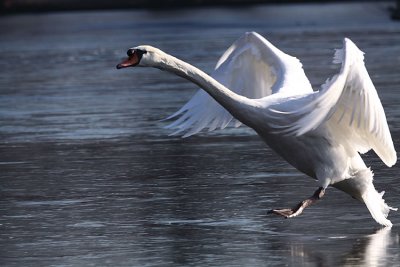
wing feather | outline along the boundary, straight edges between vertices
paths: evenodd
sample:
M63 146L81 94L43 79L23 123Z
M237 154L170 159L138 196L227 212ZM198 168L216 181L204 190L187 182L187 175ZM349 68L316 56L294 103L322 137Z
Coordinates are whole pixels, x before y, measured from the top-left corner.
M299 136L322 127L326 127L332 135L334 140L348 148L349 152L356 151L364 153L372 148L387 166L391 166L396 163L397 157L387 122L384 110L376 90L365 67L363 54L351 40L344 39L344 48L336 51L333 62L342 64L340 73L323 85L321 89L310 97L298 100L304 102L301 108L290 108L290 104L285 106L286 110L282 109L279 105L269 109L270 117L273 122L271 127L282 133ZM282 114L278 119L276 110L290 111L291 120L289 124Z
M235 42L226 51L217 62L215 69L211 76L218 81L234 92L253 99L257 99L262 98L289 88L295 88L294 93L312 92L311 86L303 71L302 66L299 60L284 53L278 49L257 33L250 32L245 34ZM229 125L239 127L242 123L236 119L227 111L206 93L200 89L183 107L166 119L179 118L165 128L177 129L173 134L181 134L185 137L195 134L206 128L210 131L214 130L218 128L223 129Z

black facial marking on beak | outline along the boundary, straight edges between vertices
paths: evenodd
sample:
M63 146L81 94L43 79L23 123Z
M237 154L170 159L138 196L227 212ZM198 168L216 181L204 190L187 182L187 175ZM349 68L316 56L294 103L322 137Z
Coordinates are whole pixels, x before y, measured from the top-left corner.
M142 58L140 57L144 56L142 55L147 53L147 52L146 50L136 49L130 49L129 48L128 53L133 53L129 50L134 50L133 52L136 53L137 53L140 59Z
M128 57L129 56L132 56L135 51L135 49L129 49L127 52Z

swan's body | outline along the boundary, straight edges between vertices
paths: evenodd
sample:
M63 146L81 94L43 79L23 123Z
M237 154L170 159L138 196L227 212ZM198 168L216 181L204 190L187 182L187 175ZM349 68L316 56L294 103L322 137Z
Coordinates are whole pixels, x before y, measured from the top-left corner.
M372 216L380 225L391 226L387 216L391 208L385 202L372 184L373 174L359 155L373 149L386 165L391 166L396 163L397 158L382 105L363 62L363 53L348 39L344 39L344 48L335 52L334 63L342 63L340 73L325 83L319 91L313 90L298 60L282 52L257 33L246 33L225 52L218 62L212 78L200 70L153 47L147 46L139 46L128 51L129 58L117 67L142 66L154 67L174 73L195 83L203 89L198 91L191 100L169 118L180 117L167 127L177 129L174 134L193 135L205 128L212 130L225 127L230 124L236 126L244 124L254 129L263 140L274 150L297 169L317 180L321 187L310 199L301 202L295 209L273 210L274 213L287 217L294 217L301 213L303 209L321 197L325 188L331 185L349 194L353 197L365 203Z

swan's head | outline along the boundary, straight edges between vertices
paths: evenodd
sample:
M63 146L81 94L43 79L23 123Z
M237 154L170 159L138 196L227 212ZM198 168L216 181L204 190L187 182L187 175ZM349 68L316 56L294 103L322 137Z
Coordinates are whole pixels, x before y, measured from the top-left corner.
M156 67L163 63L165 57L165 53L158 49L151 46L147 46L143 45L144 46L139 46L128 49L127 54L129 57L116 66L118 69L137 66L144 67Z

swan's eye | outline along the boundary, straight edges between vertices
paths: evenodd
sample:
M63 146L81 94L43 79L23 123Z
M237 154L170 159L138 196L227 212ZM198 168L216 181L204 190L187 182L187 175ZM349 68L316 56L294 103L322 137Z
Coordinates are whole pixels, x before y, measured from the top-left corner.
M139 57L142 57L144 53L145 54L148 52L146 50L136 49L137 54L138 52Z
M139 57L141 58L143 54L145 54L148 52L145 50L143 50L135 48L132 48L127 51L127 55L130 57L134 54L136 53L138 56Z

